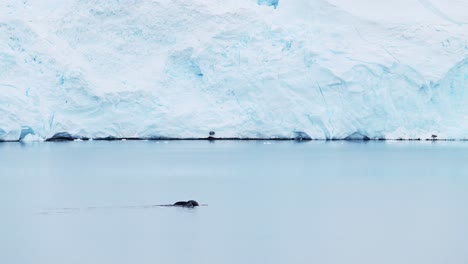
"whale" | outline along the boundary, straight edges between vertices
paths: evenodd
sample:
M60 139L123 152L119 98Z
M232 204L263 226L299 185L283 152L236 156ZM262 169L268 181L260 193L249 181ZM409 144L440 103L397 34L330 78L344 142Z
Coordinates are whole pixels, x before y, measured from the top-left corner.
M172 206L184 207L189 208L193 208L200 205L199 204L199 203L194 200L190 200L188 201L179 201L173 204Z

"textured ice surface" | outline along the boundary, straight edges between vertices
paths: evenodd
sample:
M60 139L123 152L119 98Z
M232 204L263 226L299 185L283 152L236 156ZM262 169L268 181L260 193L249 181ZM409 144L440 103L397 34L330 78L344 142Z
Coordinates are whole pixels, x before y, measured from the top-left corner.
M273 6L275 8L278 6L279 0L257 0L257 3L260 5Z
M209 131L215 131L217 137L295 137L297 132L303 132L313 138L344 138L358 136L373 138L426 138L435 133L441 138L464 138L468 136L468 33L467 3L455 0L396 0L391 2L382 0L296 0L282 1L276 9L261 4L266 1L248 0L229 1L185 0L79 1L44 0L40 1L7 1L0 4L0 140L8 140L48 138L63 132L80 137L207 137Z

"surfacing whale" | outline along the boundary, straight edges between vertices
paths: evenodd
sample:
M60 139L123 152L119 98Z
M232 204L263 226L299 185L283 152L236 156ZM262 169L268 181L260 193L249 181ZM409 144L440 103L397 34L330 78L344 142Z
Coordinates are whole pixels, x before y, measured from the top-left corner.
M184 207L189 208L193 208L200 205L199 204L199 203L193 200L188 200L190 201L179 201L173 204L172 206Z

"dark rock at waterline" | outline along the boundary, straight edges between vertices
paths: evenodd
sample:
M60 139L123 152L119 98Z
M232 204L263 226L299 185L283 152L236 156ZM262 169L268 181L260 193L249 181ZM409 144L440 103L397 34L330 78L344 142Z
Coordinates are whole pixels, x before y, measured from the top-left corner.
M360 133L360 132L356 132L346 137L345 140L362 140L367 141L371 139L366 135Z
M91 139L88 137L84 137L74 136L67 132L60 132L58 133L57 133L51 137L45 140L47 142L64 142L68 141L81 140L86 141ZM35 133L31 133L29 134L33 134Z
M106 137L93 138L95 139L93 140L100 141L112 141L121 140L121 139L116 137L110 136Z
M295 132L294 133L294 140L305 141L309 141L313 139L306 133L301 131L297 131Z
M67 132L60 132L58 133L57 133L50 138L46 139L47 142L53 142L68 141L72 141L78 138L72 136L72 135Z
M162 136L153 136L146 138L142 138L142 140L175 140L178 138L174 138Z
M210 131L209 134L208 138L206 139L210 140L214 140L217 139L213 136L215 136L215 132L214 131Z

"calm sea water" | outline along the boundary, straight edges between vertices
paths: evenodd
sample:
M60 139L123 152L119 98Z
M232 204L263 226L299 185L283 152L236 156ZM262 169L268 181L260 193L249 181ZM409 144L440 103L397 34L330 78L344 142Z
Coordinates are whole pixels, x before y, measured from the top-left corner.
M306 142L194 142L188 141L132 142L113 142L34 143L30 144L0 143L0 264L33 264L174 263L326 263L393 264L468 263L468 142ZM165 204L192 199L208 205L194 209L151 207L156 204Z

